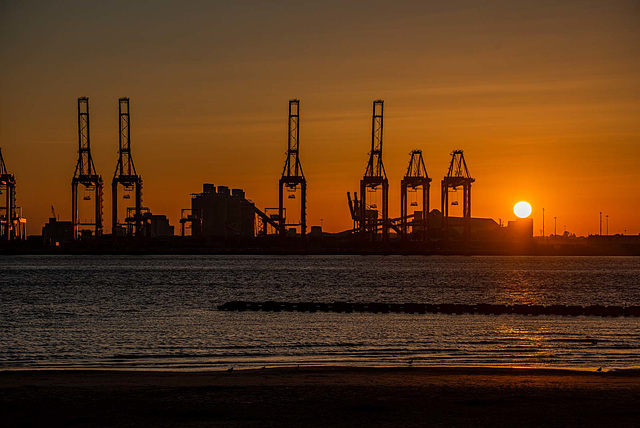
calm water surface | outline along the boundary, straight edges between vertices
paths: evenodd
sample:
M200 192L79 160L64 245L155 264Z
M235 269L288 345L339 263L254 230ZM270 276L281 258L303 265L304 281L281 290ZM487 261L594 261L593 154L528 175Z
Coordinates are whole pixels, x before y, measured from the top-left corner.
M0 368L124 368L189 370L300 364L463 366L475 365L592 368L640 368L640 318L629 318L493 315L283 313L238 313L217 311L215 306L230 300L249 300L454 303L495 303L640 305L640 258L615 257L468 257L338 256L7 256L0 258Z

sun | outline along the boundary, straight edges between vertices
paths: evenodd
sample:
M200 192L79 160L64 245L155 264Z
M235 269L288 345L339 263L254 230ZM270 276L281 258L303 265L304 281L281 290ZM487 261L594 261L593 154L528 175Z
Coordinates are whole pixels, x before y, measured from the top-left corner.
M532 208L530 204L524 201L519 201L521 202L516 203L514 207L514 212L516 216L520 218L524 218L528 217L531 213L532 212Z

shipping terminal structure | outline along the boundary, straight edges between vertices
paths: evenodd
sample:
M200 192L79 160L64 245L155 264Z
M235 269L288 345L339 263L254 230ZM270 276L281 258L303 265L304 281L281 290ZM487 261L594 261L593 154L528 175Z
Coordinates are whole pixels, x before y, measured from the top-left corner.
M26 239L26 219L22 217L22 208L16 205L16 192L17 182L15 176L7 171L1 148L0 149L0 196L1 200L0 204L0 238L3 243L8 243L12 241Z
M111 215L111 234L105 234L103 220L103 179L96 169L91 150L89 97L80 97L77 101L78 146L76 167L71 182L71 221L60 221L52 207L52 216L42 230L41 243L49 247L108 246L112 248L151 247L160 240L169 246L183 247L216 245L240 248L297 249L305 248L360 251L394 249L401 251L438 252L468 248L486 248L486 243L513 247L527 248L534 244L532 218L521 218L507 223L506 227L488 218L472 218L472 186L476 181L471 174L463 150L452 150L446 175L441 180L439 209L431 209L432 179L428 172L429 159L419 147L410 151L408 164L399 186L400 201L399 216L390 215L389 195L392 191L383 160L385 100L379 99L372 102L370 146L364 172L356 192L346 192L352 228L338 233L325 233L320 226L311 226L309 231L307 205L309 194L308 180L303 171L301 158L301 103L299 99L291 99L288 104L286 158L278 182L278 201L273 207L258 207L241 188L204 182L200 193L192 193L190 207L181 209L177 234L167 216L152 213L143 203L143 180L133 161L130 100L127 96L118 99L118 155L112 180ZM26 223L15 203L16 178L7 171L0 151L0 191L5 192L4 207L0 207L0 234L3 243L26 239ZM451 209L462 212L460 216L451 216Z

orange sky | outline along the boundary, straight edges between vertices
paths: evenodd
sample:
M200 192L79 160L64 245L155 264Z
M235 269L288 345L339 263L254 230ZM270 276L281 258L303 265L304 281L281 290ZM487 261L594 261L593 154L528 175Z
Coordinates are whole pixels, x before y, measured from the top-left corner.
M370 147L371 101L385 99L384 163L390 180L390 216L399 215L399 185L413 148L422 148L429 175L433 178L431 205L439 208L439 183L448 166L451 150L463 149L474 179L472 216L514 220L513 205L521 199L533 204L536 235L541 227L541 207L546 209L546 232L552 232L553 217L558 216L558 232L598 233L598 212L610 215L609 233L640 233L640 7L636 1L535 2L525 5L510 1L475 2L378 1L268 2L254 0L231 2L206 1L176 2L1 2L0 7L0 143L8 169L18 177L18 202L28 220L28 234L39 234L53 204L61 219L71 218L70 184L77 157L76 98L90 97L92 151L97 170L105 178L105 230L110 233L110 185L117 158L117 98L131 97L132 150L136 166L144 181L144 204L157 214L167 214L178 231L179 210L190 206L189 194L200 191L203 182L242 188L260 208L277 206L278 181L285 160L288 99L301 99L301 160L309 185L308 222L334 232L351 226L345 192L357 190Z

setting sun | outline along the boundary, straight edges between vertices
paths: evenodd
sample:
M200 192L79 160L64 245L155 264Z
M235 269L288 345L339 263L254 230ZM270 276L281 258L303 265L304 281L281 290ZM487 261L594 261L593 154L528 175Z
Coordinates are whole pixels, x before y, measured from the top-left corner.
M524 201L523 201L516 203L514 207L514 212L518 218L524 218L528 217L531 213L532 212L532 208L530 204Z

